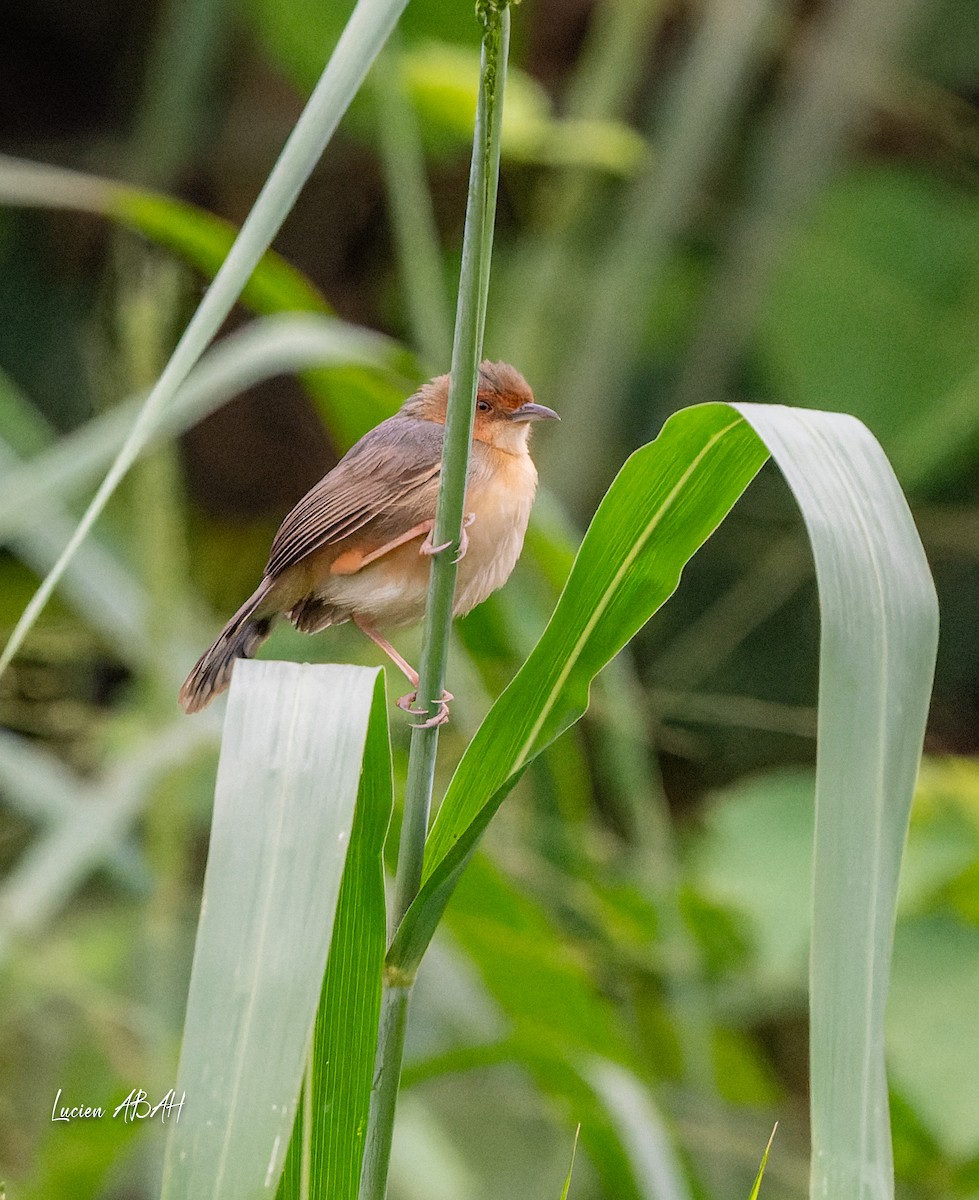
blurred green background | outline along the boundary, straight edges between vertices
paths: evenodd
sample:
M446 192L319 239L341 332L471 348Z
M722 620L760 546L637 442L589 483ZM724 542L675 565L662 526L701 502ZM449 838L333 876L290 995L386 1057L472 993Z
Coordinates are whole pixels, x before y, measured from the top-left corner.
M888 1022L898 1194L908 1198L979 1197L979 637L979 8L973 0L525 0L516 11L486 356L513 361L564 421L536 438L543 487L524 558L507 589L461 623L450 670L454 720L443 742L443 775L544 624L585 524L622 460L682 404L731 397L853 412L878 436L909 496L938 585L944 625L925 765L910 834ZM805 534L780 479L769 467L690 568L676 597L606 674L588 719L537 763L489 832L418 985L392 1185L394 1197L558 1196L578 1121L584 1124L573 1197L746 1196L774 1119L781 1122L764 1187L770 1195L806 1194L806 964L818 615ZM51 1124L53 1100L115 1107L134 1086L161 1094L172 1084L203 867L219 724L178 714L174 691L193 660L257 581L277 522L352 440L448 360L478 64L478 29L469 2L414 0L275 245L312 286L287 273L228 322L228 334L262 311L313 307L395 338L408 350L381 365L281 375L252 387L140 462L104 516L91 547L0 683L0 1177L13 1197L125 1200L153 1196L163 1130L111 1121ZM349 0L181 0L143 5L28 0L6 16L0 56L0 289L0 633L8 633L98 478L98 469L59 483L121 402L153 381L201 292L222 237L197 209L240 225L350 12ZM374 649L344 629L311 640L280 629L267 654L375 663ZM91 176L155 190L196 205L127 220ZM627 1167L659 1120L676 1148L676 1174L642 1186ZM580 1065L599 1055L629 1071L579 1087ZM18 183L13 157L79 173ZM398 713L392 731L403 772L407 733ZM396 639L411 659L418 633Z

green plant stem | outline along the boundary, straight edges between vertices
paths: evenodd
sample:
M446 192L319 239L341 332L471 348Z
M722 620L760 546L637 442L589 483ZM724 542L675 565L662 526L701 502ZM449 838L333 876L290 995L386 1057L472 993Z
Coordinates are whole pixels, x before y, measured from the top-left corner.
M509 39L507 0L482 0L476 10L483 24L481 74L468 197L439 496L433 537L437 544L448 542L450 547L434 558L424 630L418 698L431 715L435 713L444 687L469 457L488 291L499 164L502 105ZM413 977L389 969L385 977L372 1096L360 1190L361 1200L382 1200L385 1190ZM413 728L396 878L393 916L395 929L418 892L422 877L438 740L438 726Z
M424 631L418 697L430 715L434 715L444 688L461 531L478 374L486 310L498 174L502 99L510 23L506 9L492 8L486 18L482 56L482 76L477 113L454 340L440 488L433 538L436 544L449 543L448 548L434 559ZM413 729L406 786L404 819L396 878L394 920L398 923L417 893L421 878L439 727Z

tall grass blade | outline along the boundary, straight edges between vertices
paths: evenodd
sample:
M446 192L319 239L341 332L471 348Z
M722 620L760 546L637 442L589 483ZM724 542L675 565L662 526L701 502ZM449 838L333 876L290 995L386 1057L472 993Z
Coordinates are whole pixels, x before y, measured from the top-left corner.
M815 1198L853 1197L857 1200L885 1200L893 1195L893 1172L884 1061L884 1011L889 977L898 880L928 708L937 645L938 607L930 572L904 496L878 443L860 422L849 416L773 406L739 405L739 409L766 442L800 505L815 559L821 610L821 638L810 992L811 1195Z
M154 431L162 413L220 327L275 236L408 0L359 0L314 91L232 247L157 382L147 398L127 438L83 516L70 542L21 617L0 657L0 674L8 666L82 541Z
M573 1174L574 1166L580 1133L580 1123L576 1128L568 1171L562 1188L560 1200L568 1200L569 1193Z
M140 739L136 747L119 759L95 786L76 788L79 802L63 812L55 824L35 839L6 875L0 888L0 964L15 940L33 938L93 872L123 846L154 785L167 772L211 738L213 727L208 719L195 723L184 721Z
M764 1150L757 1174L752 1187L748 1200L758 1200L761 1185L771 1149L778 1126L777 1122L774 1127Z
M258 661L237 664L231 688L217 782L209 857L176 1090L187 1097L180 1121L171 1126L164 1173L163 1200L195 1196L234 1200L274 1190L285 1160L319 1000L352 827L372 704L384 704L380 672L361 668Z
M382 853L393 805L390 739L384 706L372 707L352 836L339 897L333 937L317 1015L306 1081L307 1103L297 1123L279 1193L279 1200L298 1200L308 1195L354 1200L358 1191L376 1048L383 964L387 940L385 891Z
M599 1061L592 1064L587 1077L613 1120L628 1155L638 1196L643 1200L690 1200L691 1196L682 1166L673 1148L664 1123L647 1090L634 1075L623 1067L610 1061Z

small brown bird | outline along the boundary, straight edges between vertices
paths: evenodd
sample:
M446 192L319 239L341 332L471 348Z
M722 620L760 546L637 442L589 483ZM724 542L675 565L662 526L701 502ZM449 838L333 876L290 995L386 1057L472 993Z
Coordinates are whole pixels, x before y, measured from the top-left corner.
M397 701L408 712L417 695L418 674L376 628L406 626L421 621L427 600L431 556L448 548L432 544L450 378L444 374L423 385L396 414L366 434L288 514L275 537L261 583L193 668L179 693L179 701L188 714L200 710L228 686L235 659L252 657L269 633L276 617L285 615L303 632L313 633L351 620L403 670L415 691ZM520 554L537 485L537 473L528 451L529 423L558 415L537 402L522 375L508 363L481 363L453 615L466 614L507 580ZM444 692L438 712L426 725L447 721L449 693Z

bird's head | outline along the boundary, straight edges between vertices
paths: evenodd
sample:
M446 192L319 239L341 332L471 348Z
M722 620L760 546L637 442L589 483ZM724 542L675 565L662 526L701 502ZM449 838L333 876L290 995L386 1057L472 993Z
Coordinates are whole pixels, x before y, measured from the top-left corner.
M546 406L536 403L530 387L520 372L507 363L484 361L479 368L473 438L513 454L526 451L531 423L543 419L559 419L558 414ZM426 419L444 423L448 396L449 375L435 377L405 404L405 410Z

